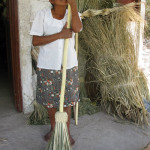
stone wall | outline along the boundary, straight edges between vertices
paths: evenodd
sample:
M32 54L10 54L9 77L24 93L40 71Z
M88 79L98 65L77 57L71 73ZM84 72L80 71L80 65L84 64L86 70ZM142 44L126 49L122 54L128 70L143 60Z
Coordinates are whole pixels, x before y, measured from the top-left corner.
M32 70L31 48L31 43L32 37L29 35L32 22L37 11L45 7L50 5L49 1L47 0L18 0L19 22L19 26L20 44L20 56L21 74L22 91L23 99L23 109L24 113L31 113L29 112L33 111L33 103L32 103L35 98L34 90L35 88L35 83L32 81L36 81L36 78L34 78Z

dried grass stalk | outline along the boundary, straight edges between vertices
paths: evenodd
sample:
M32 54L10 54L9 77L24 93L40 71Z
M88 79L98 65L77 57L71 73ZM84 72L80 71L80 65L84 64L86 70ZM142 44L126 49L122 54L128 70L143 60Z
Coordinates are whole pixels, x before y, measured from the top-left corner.
M80 45L82 52L85 56L87 61L86 66L87 74L91 75L90 80L85 80L89 84L94 82L96 85L96 99L101 105L102 109L110 113L116 114L118 116L123 119L127 119L135 122L139 124L148 124L147 115L143 102L143 97L149 98L149 93L144 75L138 68L138 58L136 54L136 50L134 46L134 42L133 37L129 31L128 26L129 26L129 22L133 21L138 23L142 20L140 16L136 13L133 7L133 3L128 5L117 8L103 10L98 12L104 15L98 15L94 17L86 18L83 22L84 30L80 33L79 37ZM90 10L90 16L97 13ZM90 36L91 40L88 40Z
M140 3L136 3L132 2L134 3L129 3L129 4L118 7L111 8L107 8L99 10L89 9L83 12L81 16L83 20L84 19L87 17L93 17L98 15L105 16L117 11L120 11L128 9L128 12L125 12L130 14L128 17L128 19L131 21L135 21L135 20L139 22L143 21L143 20L139 14L137 13L139 12L133 11L133 7L138 6L136 5L140 5ZM129 9L130 8L132 9Z
M34 103L34 110L30 116L29 117L28 123L31 125L43 125L51 123L49 121L48 113L45 107L41 105L35 100Z
M31 52L32 59L37 63L38 56L39 52L39 47L34 47Z

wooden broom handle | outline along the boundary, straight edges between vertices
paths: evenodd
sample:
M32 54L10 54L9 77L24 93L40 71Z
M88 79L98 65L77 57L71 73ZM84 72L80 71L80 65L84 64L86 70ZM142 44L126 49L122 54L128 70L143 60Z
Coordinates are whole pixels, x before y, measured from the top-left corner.
M66 74L67 60L68 51L69 39L65 39L64 46L63 61L63 67L62 80L61 91L60 102L59 111L62 112L63 112L64 106L64 97L65 93L66 79ZM71 26L71 8L69 4L68 5L68 11L67 26L68 30Z

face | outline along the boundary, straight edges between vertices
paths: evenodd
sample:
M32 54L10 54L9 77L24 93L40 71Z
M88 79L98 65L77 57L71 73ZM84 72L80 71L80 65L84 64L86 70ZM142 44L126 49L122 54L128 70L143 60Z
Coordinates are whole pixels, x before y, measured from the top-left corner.
M49 0L50 3L54 5L58 5L65 6L68 4L67 1L68 0Z

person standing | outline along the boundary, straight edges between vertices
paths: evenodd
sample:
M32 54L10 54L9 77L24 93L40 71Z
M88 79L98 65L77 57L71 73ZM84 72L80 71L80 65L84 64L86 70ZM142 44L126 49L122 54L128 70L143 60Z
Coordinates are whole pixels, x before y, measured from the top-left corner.
M38 12L35 18L29 35L33 35L33 39L32 42L33 46L40 46L40 50L38 58L37 67L37 79L36 98L37 102L45 106L47 109L49 116L51 127L50 131L45 135L44 139L47 141L49 140L55 127L55 114L59 105L61 91L62 73L63 65L62 67L63 57L64 39L70 38L69 42L68 53L67 63L66 82L66 87L64 100L64 110L68 115L68 120L67 124L70 142L72 146L75 142L70 133L70 126L71 106L75 105L79 100L79 85L78 68L78 64L77 55L75 49L75 33L82 31L82 23L79 14L77 10L77 6L75 0L49 0L53 7L51 8L45 8ZM72 18L71 23L71 29L67 29L67 15L68 13L67 6L69 3L71 7Z

